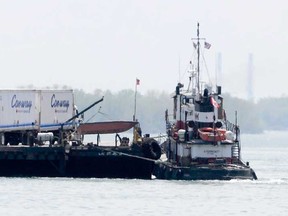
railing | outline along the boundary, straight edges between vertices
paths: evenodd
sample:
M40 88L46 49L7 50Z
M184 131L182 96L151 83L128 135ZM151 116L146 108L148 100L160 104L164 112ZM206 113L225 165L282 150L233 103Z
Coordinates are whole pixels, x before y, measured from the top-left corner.
M232 131L235 134L234 143L232 147L232 158L236 159L237 161L241 160L241 154L240 137L240 130L239 126L236 125L232 123L227 120L226 123L226 130Z
M235 132L235 129L238 128L235 124L230 122L231 121L226 120L225 124L226 122L226 130L229 130Z
M232 149L232 158L237 160L238 162L240 159L240 145L238 141L237 141L233 144Z

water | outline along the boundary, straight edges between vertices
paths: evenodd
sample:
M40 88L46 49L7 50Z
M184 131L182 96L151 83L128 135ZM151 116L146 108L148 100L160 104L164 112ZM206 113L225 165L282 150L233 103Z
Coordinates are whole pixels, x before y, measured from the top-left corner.
M288 215L288 145L286 141L286 132L268 132L261 135L242 135L242 152L243 160L248 161L255 171L259 179L255 181L246 180L218 181L170 181L162 180L90 179L52 178L0 178L0 209L1 215L62 215L132 215L205 215Z

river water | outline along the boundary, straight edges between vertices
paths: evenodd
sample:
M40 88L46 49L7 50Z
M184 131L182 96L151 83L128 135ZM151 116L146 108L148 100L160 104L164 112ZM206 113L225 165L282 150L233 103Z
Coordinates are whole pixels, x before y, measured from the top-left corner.
M288 215L288 153L287 132L274 132L254 135L242 135L241 139L242 147L242 160L250 162L250 166L254 169L258 177L257 181L244 180L220 181L171 181L161 180L95 179L51 178L0 178L0 213L5 216L12 215L62 215L134 215L213 215Z

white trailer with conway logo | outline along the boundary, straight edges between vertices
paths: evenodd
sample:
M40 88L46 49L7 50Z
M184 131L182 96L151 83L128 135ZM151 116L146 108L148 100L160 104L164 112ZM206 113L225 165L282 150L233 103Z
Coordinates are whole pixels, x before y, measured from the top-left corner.
M74 95L73 90L0 90L0 142L5 145L9 144L13 145L21 143L22 144L32 144L46 140L53 142L59 140L62 133L67 135L75 130L76 119L69 122L65 122L72 118L76 113L74 101Z

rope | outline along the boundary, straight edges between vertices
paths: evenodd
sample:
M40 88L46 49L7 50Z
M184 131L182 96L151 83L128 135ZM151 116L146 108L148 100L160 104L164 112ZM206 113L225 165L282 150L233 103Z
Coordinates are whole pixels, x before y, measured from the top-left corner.
M133 155L121 152L110 150L105 149L98 147L94 147L97 149L109 152L115 153L119 155L130 157L136 158L149 161L152 162L156 162L157 160L152 159L148 158L135 155Z

